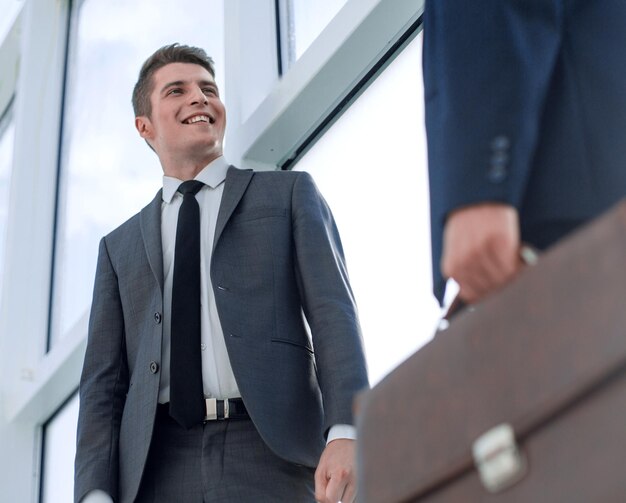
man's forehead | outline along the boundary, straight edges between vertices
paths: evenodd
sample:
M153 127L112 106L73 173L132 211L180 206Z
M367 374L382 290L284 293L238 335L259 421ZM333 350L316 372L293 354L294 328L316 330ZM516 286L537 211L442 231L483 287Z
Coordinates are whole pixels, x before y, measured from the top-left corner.
M209 71L205 68L197 64L191 63L180 63L169 63L158 69L154 75L154 81L159 84L163 85L167 82L193 82L200 81L209 82L215 84L215 80Z

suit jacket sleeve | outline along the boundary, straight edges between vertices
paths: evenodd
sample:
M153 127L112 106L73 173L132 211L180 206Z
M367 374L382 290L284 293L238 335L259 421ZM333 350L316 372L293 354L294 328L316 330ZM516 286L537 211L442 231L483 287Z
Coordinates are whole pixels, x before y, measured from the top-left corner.
M342 247L337 228L329 208L317 189L308 173L302 172L295 182L292 195L293 231L296 260L296 269L304 312L311 330L318 374L325 414L324 423L325 432L334 424L353 424L352 403L355 393L368 386L366 366L355 300L350 286Z
M479 2L463 0L439 0L425 2L423 66L430 183L434 273L438 275L442 228L449 212L460 207L485 201L504 202L519 208L529 178L533 156L537 144L545 101L558 57L561 41L561 2L557 0L486 0ZM435 290L441 290L441 285L435 284Z
M519 205L537 141L544 103L560 46L560 2L555 0L488 0L477 2L462 0L427 2L425 23L424 68L427 130L433 197L441 199L440 206L448 210L461 205L483 200L497 200ZM497 140L504 137L511 143L508 149L498 149ZM505 169L492 169L497 165Z
M89 492L95 489L101 489L116 499L118 487L118 446L121 418L128 386L128 370L124 340L124 324L117 277L113 267L104 237L100 245L90 320L87 346L80 386L80 406L77 436L77 447L75 467L75 502L79 501Z

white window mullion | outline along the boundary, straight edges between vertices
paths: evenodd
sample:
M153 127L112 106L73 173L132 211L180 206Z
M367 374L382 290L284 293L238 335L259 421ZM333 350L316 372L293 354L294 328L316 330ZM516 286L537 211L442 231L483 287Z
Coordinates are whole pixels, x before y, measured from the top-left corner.
M3 448L0 464L2 494L11 501L33 502L38 500L39 441L40 421L35 418L23 421L14 420L16 409L24 396L29 395L37 384L38 366L45 351L47 334L53 227L56 190L57 159L67 20L68 1L30 0L24 3L20 17L19 42L15 46L13 55L20 61L15 93L15 142L8 214L3 292L0 316L0 350L1 388L0 444Z
M268 91L264 99L249 117L240 115L232 122L227 147L227 156L235 162L253 167L265 166L269 169L282 165L294 156L302 145L357 85L402 38L410 27L419 21L424 9L424 0L349 0L300 57ZM233 99L241 99L256 82L242 78L246 69L246 62L229 57L229 45L237 45L238 53L244 53L249 42L244 35L235 40L226 39L227 63L227 84L230 75L236 77L239 88ZM239 31L246 33L245 27L239 27ZM234 5L244 0L236 0Z

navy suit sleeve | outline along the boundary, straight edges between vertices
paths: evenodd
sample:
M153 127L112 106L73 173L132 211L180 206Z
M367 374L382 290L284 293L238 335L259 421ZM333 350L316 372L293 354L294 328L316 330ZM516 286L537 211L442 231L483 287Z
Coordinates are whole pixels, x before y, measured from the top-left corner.
M75 468L75 502L80 501L90 490L101 489L116 499L118 490L118 473L119 435L121 419L128 385L128 370L124 340L124 325L117 278L110 259L105 240L101 239L89 327L87 347L80 385L80 407L77 436L77 448Z
M353 424L352 402L356 393L369 385L355 300L350 286L340 237L331 212L308 173L302 172L294 183L292 198L293 226L297 273L304 312L311 329L319 382L322 394L325 415L324 420L325 432L334 424Z
M425 2L423 67L424 71L425 111L428 147L435 288L438 294L442 293L441 278L437 278L441 251L442 229L447 215L454 209L484 201L503 202L519 208L530 174L532 159L538 140L543 110L558 56L561 42L562 6L559 0L438 0Z
M462 0L441 0L427 3L425 20L424 71L428 143L433 197L441 200L439 205L447 210L479 201L494 200L507 202L515 206L519 205L537 141L545 101L560 45L561 38L559 1L553 0L484 0L479 2ZM498 150L506 156L493 156ZM492 169L499 164L503 169ZM509 141L510 147L502 148Z

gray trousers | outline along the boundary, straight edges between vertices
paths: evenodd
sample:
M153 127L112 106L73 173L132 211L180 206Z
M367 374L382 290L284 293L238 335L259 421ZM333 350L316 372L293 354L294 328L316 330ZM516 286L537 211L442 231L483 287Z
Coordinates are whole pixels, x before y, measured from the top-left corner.
M186 431L168 416L166 407L159 406L148 458L136 503L239 503L314 502L314 469L292 464L275 455L265 444L250 420L239 420L211 421Z

